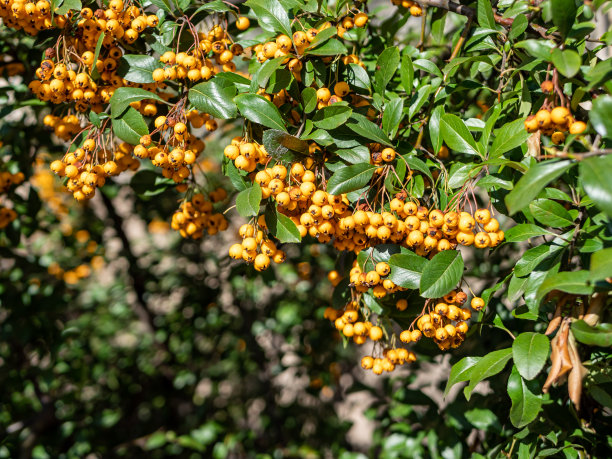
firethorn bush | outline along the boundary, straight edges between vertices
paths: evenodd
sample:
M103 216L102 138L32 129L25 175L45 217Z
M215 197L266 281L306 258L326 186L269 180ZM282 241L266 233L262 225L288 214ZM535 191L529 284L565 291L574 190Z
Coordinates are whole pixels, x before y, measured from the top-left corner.
M612 42L605 0L350 1L252 0L243 1L132 0L0 0L0 252L3 404L1 457L327 456L332 457L610 457L612 401L610 293L612 286ZM374 426L374 435L351 434L347 422L337 416L336 405L356 390L365 390L370 398L356 410ZM421 391L429 379L434 392Z

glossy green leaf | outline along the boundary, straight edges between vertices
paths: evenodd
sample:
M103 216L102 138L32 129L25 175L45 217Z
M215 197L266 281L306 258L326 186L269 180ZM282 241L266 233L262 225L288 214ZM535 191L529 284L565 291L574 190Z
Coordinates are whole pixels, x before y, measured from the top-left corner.
M580 176L584 190L593 201L597 207L604 211L609 217L612 216L612 182L610 179L612 172L612 156L606 156L589 158L580 162Z
M550 343L548 337L540 333L524 332L517 336L513 343L512 348L514 363L518 371L522 377L528 380L534 379L544 367L548 357L550 349Z
M505 204L511 216L530 204L537 195L551 182L562 175L574 165L571 161L547 161L539 163L531 167L527 172L516 184L514 188L505 198Z
M512 372L508 380L507 389L508 394L512 402L510 413L510 420L516 428L520 428L529 424L536 418L540 411L542 406L542 402L541 398L533 394L515 367L514 366Z
M592 346L608 347L612 347L612 324L608 323L603 323L592 327L582 320L572 322L571 330L576 340L584 344Z
M375 74L375 85L379 93L383 94L386 87L393 77L393 76L398 69L400 64L400 56L399 49L394 46L385 49L378 58L376 64L377 70Z
M161 102L165 102L159 95L150 92L143 89L130 87L119 87L114 92L110 100L111 112L111 117L115 118L121 116L131 103L145 99L155 100Z
M577 9L575 0L551 0L551 7L553 23L558 29L562 36L566 37L571 29L577 17Z
M605 138L612 138L612 96L607 94L599 96L593 100L592 108L589 112L589 118L593 127L598 134Z
M474 367L483 357L469 356L465 357L458 362L452 366L444 392L444 396L446 397L452 387L456 384L460 382L468 381L471 377L472 371Z
M529 209L536 220L543 225L555 228L564 228L573 224L573 219L567 210L560 204L555 201L548 199L538 199L529 204Z
M390 141L382 129L362 115L354 112L347 122L346 125L350 130L365 138L382 144L388 146L392 146Z
M262 191L260 186L255 182L252 186L240 192L236 197L236 208L239 214L245 218L258 215L260 209L260 205L262 197Z
M505 232L505 240L508 242L519 242L527 240L531 238L539 236L546 235L555 234L550 231L533 224L526 223L524 224L519 224L512 227Z
M460 252L456 251L444 251L437 254L428 262L423 271L420 283L420 292L422 297L429 298L438 298L445 295L455 288L461 279L463 273L464 263Z
M315 110L317 105L317 101L316 90L310 87L306 87L302 92L302 101L305 113L310 113Z
M352 109L345 105L333 104L317 111L312 119L315 126L321 129L329 130L334 129L345 124L352 114Z
M117 70L117 74L128 81L135 83L154 83L153 71L161 66L161 64L158 59L153 56L138 54L126 54L121 57Z
M474 155L479 155L477 144L464 122L458 116L451 114L446 114L441 118L440 125L441 135L446 145L451 149L458 152Z
M427 263L427 259L413 253L399 253L391 256L388 262L391 268L391 271L388 278L398 286L411 289L418 289L420 284L422 272Z
M226 79L215 78L209 81L197 84L190 89L188 95L189 100L194 107L203 112L220 119L228 119L236 117L237 113L237 108L233 99L236 94L236 86Z
M307 55L318 56L330 56L343 55L348 53L348 51L344 44L338 40L333 38L326 41L322 44L314 48L309 48L303 53Z
M596 252L591 256L590 265L590 275L589 277L591 281L602 280L607 278L612 277L612 248L605 248L607 249L600 250Z
M489 152L489 158L496 158L511 150L520 146L525 143L531 134L525 130L523 119L518 119L506 124L496 131L495 132L494 139Z
M557 48L553 52L552 57L552 61L554 65L559 71L563 75L570 78L577 74L580 68L581 62L580 54L573 50L561 50Z
M478 0L477 7L477 19L480 26L484 28L495 29L496 25L492 8L490 0Z
M334 173L327 183L327 192L333 195L336 195L360 189L366 185L370 180L377 166L374 165L362 163L343 167Z
M577 295L585 295L593 293L593 286L589 284L590 276L589 271L583 270L579 271L565 272L561 272L550 275L545 280L540 286L537 293L536 297L539 301L548 293L551 291L556 290Z
M347 67L347 75L346 82L352 87L358 88L367 91L368 93L371 92L371 83L370 78L367 71L362 67L356 64L349 64Z
M132 145L138 145L141 137L149 133L147 125L142 115L138 111L131 107L129 107L120 117L112 119L112 123L113 133L120 139Z
M241 94L233 98L241 114L249 121L274 129L286 131L286 128L280 113L275 105L262 96L254 94Z
M260 26L265 30L272 33L282 33L290 37L292 36L291 22L286 10L278 0L249 0L244 4L249 7L250 7L257 18Z
M282 243L299 243L301 240L300 232L294 222L288 217L278 212L274 206L268 204L264 216L266 223L269 232Z
M401 84L409 97L413 89L414 72L414 68L412 64L412 61L408 55L404 55L401 61L400 74Z
M278 161L292 161L300 158L295 153L302 155L308 155L308 143L283 131L275 129L267 129L263 135L263 143L267 153L273 158Z
M512 356L512 348L507 348L491 352L480 359L472 368L468 385L464 390L464 394L467 400L469 400L473 391L477 384L485 379L497 374L502 371Z
M382 126L383 131L391 138L395 137L396 132L397 133L402 117L403 108L404 104L403 99L398 97L390 100L386 105L383 113Z

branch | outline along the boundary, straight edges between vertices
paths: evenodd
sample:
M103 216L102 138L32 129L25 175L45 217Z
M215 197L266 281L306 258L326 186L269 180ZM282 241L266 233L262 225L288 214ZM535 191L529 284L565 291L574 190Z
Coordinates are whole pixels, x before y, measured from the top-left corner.
M473 18L475 14L474 10L466 6L455 3L453 3L448 0L417 0L417 4L418 3L425 6L441 8L458 14L466 16L469 18Z

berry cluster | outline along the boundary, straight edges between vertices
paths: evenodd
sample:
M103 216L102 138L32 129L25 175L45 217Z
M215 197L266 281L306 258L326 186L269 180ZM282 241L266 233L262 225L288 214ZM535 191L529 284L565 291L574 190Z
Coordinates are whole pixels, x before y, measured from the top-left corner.
M567 131L571 134L581 134L585 131L587 126L584 122L575 120L572 116L570 111L566 107L558 106L550 110L546 108L542 108L534 115L530 115L525 121L525 129L529 132L535 132L539 131L545 135L550 136L553 143L559 145L565 141Z
M213 203L224 199L227 195L222 188L215 191L209 195L210 201L201 193L194 194L189 201L184 201L176 212L172 215L171 228L177 231L185 238L200 239L206 230L208 235L213 235L220 231L225 231L229 225L223 214L214 212Z
M68 17L56 14L52 21L51 8L51 3L47 0L39 0L36 2L28 2L25 0L2 0L0 3L0 16L5 26L18 30L22 30L32 36L37 35L40 31L49 29L53 27L53 21L57 26L62 27L66 22Z
M125 142L120 144L117 149L113 151L98 143L92 138L83 141L83 145L72 152L66 153L62 159L53 161L50 166L52 171L59 176L68 178L66 186L77 201L90 200L95 194L96 188L104 185L107 177L116 175L127 170L137 170L141 163L131 155L133 147Z
M229 255L232 259L241 260L253 265L257 271L263 271L269 268L271 261L279 264L284 262L286 258L286 253L282 250L277 248L275 243L265 236L264 230L266 230L265 218L260 217L255 224L245 224L240 227L239 234L242 238L242 243L233 244L229 249Z

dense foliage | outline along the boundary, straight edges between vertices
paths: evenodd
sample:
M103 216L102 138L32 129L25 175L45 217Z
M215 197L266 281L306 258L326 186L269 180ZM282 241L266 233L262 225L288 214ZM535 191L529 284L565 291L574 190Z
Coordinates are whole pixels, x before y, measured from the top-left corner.
M612 400L610 293L612 289L612 58L612 31L601 31L610 2L562 0L481 0L462 4L436 0L379 2L267 0L193 2L186 0L47 1L1 0L0 5L0 352L2 457L160 457L171 456L360 457L610 457Z

